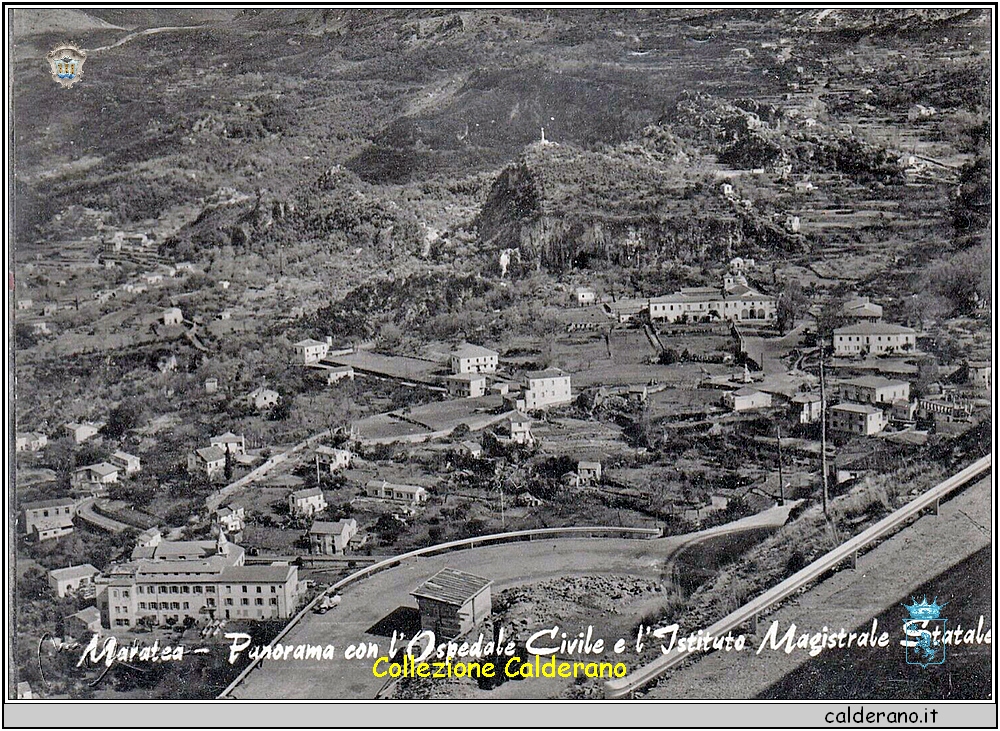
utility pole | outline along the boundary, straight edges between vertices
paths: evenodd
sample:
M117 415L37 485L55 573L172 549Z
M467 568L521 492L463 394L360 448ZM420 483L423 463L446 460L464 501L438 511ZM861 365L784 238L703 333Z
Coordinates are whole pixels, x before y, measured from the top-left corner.
M826 440L826 409L825 386L824 363L824 341L821 337L819 341L820 351L820 375L821 409L821 452L822 486L822 505L824 516L828 517L828 488L827 465Z
M778 462L779 488L779 506L784 506L784 493L783 476L782 463L781 442L780 423L777 426L777 440Z

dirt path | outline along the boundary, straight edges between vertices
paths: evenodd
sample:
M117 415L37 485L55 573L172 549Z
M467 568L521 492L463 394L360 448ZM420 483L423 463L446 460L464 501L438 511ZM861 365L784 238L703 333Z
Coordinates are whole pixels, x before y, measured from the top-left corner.
M991 507L990 502L991 478L982 480L941 506L940 516L925 515L907 529L859 558L858 569L841 571L762 620L756 635L747 635L748 650L741 653L713 653L674 672L644 697L656 699L753 699L810 660L807 651L764 650L759 656L755 653L772 622L779 621L780 638L793 622L800 631L819 632L825 626L835 631L869 626L873 617L892 617L892 624L881 623L878 632L890 632L890 647L866 653L865 661L872 664L872 670L857 672L883 675L901 664L900 625L907 612L898 605L905 601L927 581L990 544ZM808 691L810 697L841 697L838 687L824 688L819 678ZM967 617L960 618L964 627L970 624ZM830 657L844 650L830 649Z
M147 29L130 33L109 45L91 49L86 49L87 54L102 52L118 47L139 37L153 35L166 32L201 29L208 26L203 25L196 26L176 26L162 27Z

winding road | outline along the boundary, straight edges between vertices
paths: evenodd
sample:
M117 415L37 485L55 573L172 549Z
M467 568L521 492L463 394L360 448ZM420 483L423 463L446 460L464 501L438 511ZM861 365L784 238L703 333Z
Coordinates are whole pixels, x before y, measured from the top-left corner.
M114 533L118 533L124 530L133 527L126 524L100 514L93 508L98 498L89 498L81 503L78 508L76 513L76 517L93 526L99 529Z
M409 593L444 566L491 578L494 593L513 586L576 575L632 575L648 578L661 576L665 566L683 549L707 539L733 533L783 525L796 502L790 502L747 518L700 532L649 540L619 539L548 539L480 547L410 560L350 586L343 591L341 605L324 615L308 614L280 640L283 645L312 644L334 644L338 660L307 660L265 661L226 697L242 699L373 699L384 682L371 674L371 661L345 661L343 651L349 645L364 641L386 646L389 638L370 634L367 630L398 608L416 606Z

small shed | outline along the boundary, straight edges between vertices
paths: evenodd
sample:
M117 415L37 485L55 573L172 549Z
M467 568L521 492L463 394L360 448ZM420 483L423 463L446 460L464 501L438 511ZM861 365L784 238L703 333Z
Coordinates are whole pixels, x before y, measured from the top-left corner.
M464 635L491 615L491 580L446 567L433 576L411 594L418 602L422 629L433 631L438 638L451 639Z

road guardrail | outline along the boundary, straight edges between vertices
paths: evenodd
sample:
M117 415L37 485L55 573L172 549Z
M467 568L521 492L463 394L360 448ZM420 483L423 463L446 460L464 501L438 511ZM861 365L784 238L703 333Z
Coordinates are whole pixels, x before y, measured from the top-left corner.
M757 619L760 614L814 581L846 560L851 560L855 565L860 551L899 528L910 519L929 507L934 507L935 513L946 496L992 470L992 457L988 455L948 478L856 536L831 551L708 628L706 633L717 638L740 626ZM605 697L609 699L622 698L647 685L669 670L692 656L688 653L664 655L623 678L610 680L605 683Z

